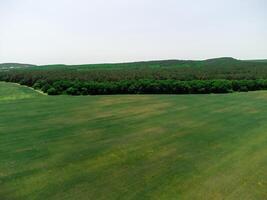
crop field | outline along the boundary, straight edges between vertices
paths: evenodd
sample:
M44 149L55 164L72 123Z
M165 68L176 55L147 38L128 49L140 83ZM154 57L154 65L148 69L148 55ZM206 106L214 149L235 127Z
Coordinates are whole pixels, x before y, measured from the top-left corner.
M49 96L43 95L29 88L9 83L2 83L0 85L0 200L102 200L125 199L140 200L144 199L173 200L258 200L267 199L267 91L262 91L243 93L196 95L125 95L103 96Z

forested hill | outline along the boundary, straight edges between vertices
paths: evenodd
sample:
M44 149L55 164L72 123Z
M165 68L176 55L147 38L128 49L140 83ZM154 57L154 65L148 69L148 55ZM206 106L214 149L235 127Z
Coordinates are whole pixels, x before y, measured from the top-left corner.
M164 80L205 80L218 79L237 80L260 79L267 79L267 62L261 61L249 61L239 60L232 58L227 57L223 58L210 59L202 61L192 61L174 60L154 61L140 62L126 63L104 64L72 65L51 65L37 66L24 64L2 64L0 66L4 67L6 73L9 76L14 77L10 80L21 78L26 79L29 77L33 80L41 78L47 80L71 80L92 81L96 81L100 82L107 81L136 80L141 79Z
M0 69L13 69L22 68L35 67L36 65L29 64L15 63L3 63L1 64L0 65Z
M246 66L255 67L259 67L266 66L267 60L261 59L263 60L239 60L229 57L221 57L223 58L218 58L203 60L169 60L147 61L136 62L120 63L115 63L93 64L69 65L63 64L41 65L28 64L14 63L6 63L0 64L0 69L19 69L23 69L28 68L32 70L62 70L60 69L69 70L78 70L76 71L85 70L98 70L102 69L107 70L122 69L126 70L129 69L152 68L166 68L187 67L218 68L248 67Z
M247 61L243 61L228 57L222 57L224 58L219 58L204 60L203 61L197 60L168 60L146 61L137 62L119 63L114 63L94 64L72 65L56 64L58 65L44 65L36 67L35 69L68 69L75 70L106 69L123 69L144 68L165 68L186 67L201 67L212 66L217 65L215 66L236 65L240 65ZM249 61L250 64L254 61Z
M262 65L258 63L267 63L267 60L251 60L247 61L243 60L239 60L229 57L222 57L224 58L219 58L204 60L168 60L146 61L137 62L119 63L114 63L92 64L69 65L64 64L42 65L36 66L38 65L22 64L14 63L0 64L0 68L3 67L10 67L14 68L23 67L33 67L33 69L51 70L65 69L76 70L84 70L107 69L105 70L112 69L117 69L140 68L164 68L187 67L229 67L249 65Z
M202 61L193 61L173 60L141 62L108 64L69 65L67 65L26 66L5 68L0 69L0 81L14 82L30 86L52 94L73 94L77 95L82 94L120 94L153 93L175 94L186 93L203 93L241 91L267 89L267 63L263 60L247 61L226 57L222 58L210 59Z

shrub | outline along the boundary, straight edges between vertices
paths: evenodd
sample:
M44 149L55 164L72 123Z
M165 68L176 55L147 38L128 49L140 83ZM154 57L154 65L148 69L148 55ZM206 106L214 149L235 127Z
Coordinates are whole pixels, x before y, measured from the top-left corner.
M58 95L59 94L57 90L54 88L52 87L48 89L47 92L48 95Z
M78 88L71 87L67 89L66 92L68 95L79 95L79 93L77 89Z

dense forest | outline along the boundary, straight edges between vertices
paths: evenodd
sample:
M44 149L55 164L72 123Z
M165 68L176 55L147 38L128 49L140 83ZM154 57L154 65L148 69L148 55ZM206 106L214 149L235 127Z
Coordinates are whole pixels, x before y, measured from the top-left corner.
M117 94L187 94L210 93L226 93L236 91L247 91L267 89L267 61L244 61L231 58L221 58L202 61L182 61L178 60L158 61L128 63L112 64L78 65L71 66L69 65L52 65L44 66L24 65L15 67L11 64L0 65L0 81L14 82L29 86L43 91L51 95L64 94L76 95Z

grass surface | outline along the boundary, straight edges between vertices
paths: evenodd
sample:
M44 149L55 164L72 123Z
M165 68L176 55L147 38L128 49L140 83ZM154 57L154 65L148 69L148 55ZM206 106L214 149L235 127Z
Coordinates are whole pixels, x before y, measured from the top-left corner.
M30 199L43 200L124 199L145 199L218 200L222 199L233 200L254 200L267 199L267 92L236 93L225 95L184 95L102 96L86 96L82 97L62 96L45 96L27 88L12 84L0 83L0 200L26 200Z

